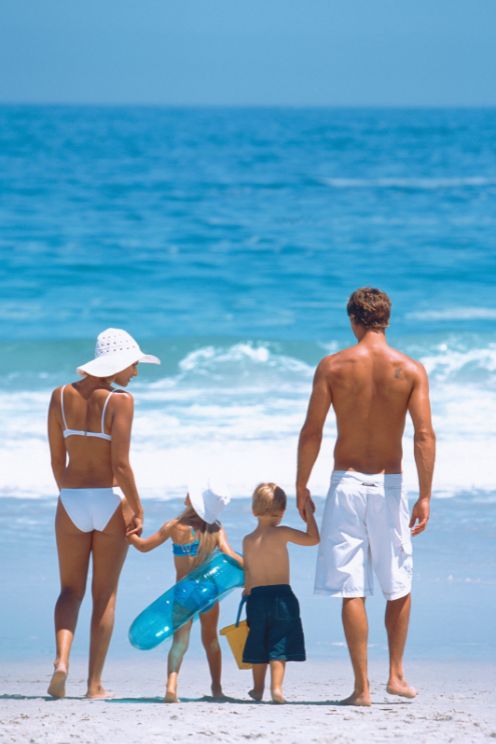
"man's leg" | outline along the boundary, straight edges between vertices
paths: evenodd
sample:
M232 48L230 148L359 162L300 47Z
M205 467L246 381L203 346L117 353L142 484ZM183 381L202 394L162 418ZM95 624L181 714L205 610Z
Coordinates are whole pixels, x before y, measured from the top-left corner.
M367 656L368 624L364 596L355 598L344 598L342 608L342 618L345 635L353 668L355 681L353 694L340 703L344 705L362 705L367 706L371 705L367 668Z
M385 623L388 637L389 655L389 677L386 690L391 694L400 695L411 699L417 695L415 689L409 686L404 676L403 659L408 630L411 605L411 593L398 599L388 601L386 606Z

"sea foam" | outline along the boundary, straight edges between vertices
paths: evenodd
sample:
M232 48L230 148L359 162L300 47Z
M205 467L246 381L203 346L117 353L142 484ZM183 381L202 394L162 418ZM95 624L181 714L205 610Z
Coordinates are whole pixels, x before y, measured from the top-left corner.
M287 354L277 353L268 345L247 342L224 346L208 345L187 353L179 362L176 373L153 382L137 381L133 388L136 406L133 434L132 462L142 494L170 498L184 494L191 476L218 473L228 482L234 496L245 496L262 479L277 480L292 493L295 476L297 439L304 419L312 382L314 366ZM467 350L439 343L421 357L430 375L434 423L438 438L438 455L434 487L442 499L460 492L494 492L494 458L490 444L496 436L496 425L489 411L496 409L496 344ZM45 418L50 395L49 388L34 391L21 390L14 395L0 392L0 410L3 423L3 447L0 453L3 495L31 497L54 495L56 491L49 465ZM314 494L325 495L328 485L336 430L332 411L326 425L325 438L310 484ZM404 442L406 483L413 494L416 488L416 474L413 453L412 427L408 422ZM324 345L334 350L335 344L330 342Z

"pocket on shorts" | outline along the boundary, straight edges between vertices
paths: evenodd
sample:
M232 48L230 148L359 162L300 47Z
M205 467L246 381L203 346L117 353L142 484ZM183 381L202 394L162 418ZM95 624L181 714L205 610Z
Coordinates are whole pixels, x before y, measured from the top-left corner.
M412 555L412 543L409 523L410 517L408 501L403 491L392 489L388 496L390 508L389 511L390 522L393 533L393 537L396 547L399 548L406 558Z
M288 623L299 615L299 604L296 596L289 594L285 596L276 597L274 604L273 614L276 621L282 623Z

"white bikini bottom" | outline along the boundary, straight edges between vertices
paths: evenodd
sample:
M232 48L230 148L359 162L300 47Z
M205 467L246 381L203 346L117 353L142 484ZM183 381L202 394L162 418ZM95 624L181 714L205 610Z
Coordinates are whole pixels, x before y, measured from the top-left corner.
M111 488L65 488L60 491L60 500L69 517L76 527L83 532L98 531L104 531L111 518L121 503L121 496Z

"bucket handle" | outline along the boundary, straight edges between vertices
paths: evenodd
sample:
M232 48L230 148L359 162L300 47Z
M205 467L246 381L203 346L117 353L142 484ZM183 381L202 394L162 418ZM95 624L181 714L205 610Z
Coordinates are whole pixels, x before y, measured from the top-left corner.
M239 627L240 619L243 607L246 603L247 599L247 596L243 595L238 608L237 616L235 624L235 627Z

